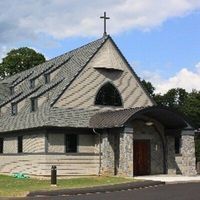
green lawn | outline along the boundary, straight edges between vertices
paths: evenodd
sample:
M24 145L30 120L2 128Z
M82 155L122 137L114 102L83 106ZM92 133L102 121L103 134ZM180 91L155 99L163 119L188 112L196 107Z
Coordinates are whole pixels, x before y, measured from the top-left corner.
M0 175L0 196L25 196L29 191L42 190L46 189L51 190L55 189L72 188L89 187L101 185L105 185L116 184L134 181L134 179L132 178L110 177L86 177L76 178L62 179L58 180L58 182L57 187L54 187L50 186L50 180L40 180L31 178L25 179L17 179L10 176Z

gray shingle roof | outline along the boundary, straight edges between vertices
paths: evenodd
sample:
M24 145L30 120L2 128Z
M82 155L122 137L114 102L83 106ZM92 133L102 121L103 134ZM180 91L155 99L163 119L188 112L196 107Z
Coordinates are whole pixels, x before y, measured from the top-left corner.
M166 108L159 108L154 106L145 108L141 107L111 111L99 112L99 110L78 109L74 108L68 109L54 107L54 104L76 78L109 37L106 36L100 39L64 54L48 61L35 67L0 81L0 107L10 105L7 112L2 114L0 117L0 132L8 132L26 129L44 127L50 126L63 127L92 128L107 128L120 127L124 126L126 122L139 114L144 114L149 117L156 119L168 127L172 128L183 127L187 125L183 118L175 112L173 112ZM30 112L30 98L36 98L44 95L48 99L34 112ZM18 114L14 116L11 115L11 104L21 102L23 99L25 102ZM57 71L57 72L49 84L45 84L43 75ZM39 80L35 88L30 88L30 81L35 79ZM15 94L11 96L9 87L15 86Z
M13 96L9 96L7 97L9 98L5 99L4 100L0 105L0 107L2 107L10 102L14 100L18 97L22 95L21 94L24 92L19 92L12 95Z
M164 106L150 106L146 107L140 107L125 109L113 111L107 111L99 113L97 113L91 117L89 124L90 127L95 128L107 128L122 127L131 119L138 117L140 118L143 114L147 117L154 119L162 123L165 127L165 128L174 129L181 129L188 126L189 125L187 121L189 121L181 114L176 112L176 111Z
M108 37L104 37L81 47L73 50L37 66L0 81L0 107L8 103L11 105L11 103L17 103L25 99L25 104L20 112L15 116L11 116L11 106L8 106L9 110L0 117L0 132L4 132L46 126L64 126L89 127L89 118L97 111L90 111L78 110L74 109L73 114L74 118L71 118L72 109L62 109L53 107L54 104L83 69L91 59L101 47ZM48 100L44 102L40 108L35 112L30 112L30 97L38 97L42 95L48 95ZM58 71L49 84L45 84L43 76L48 73L55 71L56 70ZM34 79L38 79L38 83L35 88L30 89L30 80ZM14 85L15 89L15 94L11 98L9 87Z
M135 108L125 109L114 111L107 111L99 113L97 113L93 116L91 117L90 122L90 127L97 128L105 128L122 127L127 121L127 120L137 112L145 108L143 107L137 107Z

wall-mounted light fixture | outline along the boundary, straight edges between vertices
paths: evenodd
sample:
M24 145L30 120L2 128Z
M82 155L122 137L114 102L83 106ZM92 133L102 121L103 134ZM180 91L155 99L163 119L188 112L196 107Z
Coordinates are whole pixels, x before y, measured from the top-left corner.
M144 125L151 126L154 124L152 121L148 121L144 123L146 124Z

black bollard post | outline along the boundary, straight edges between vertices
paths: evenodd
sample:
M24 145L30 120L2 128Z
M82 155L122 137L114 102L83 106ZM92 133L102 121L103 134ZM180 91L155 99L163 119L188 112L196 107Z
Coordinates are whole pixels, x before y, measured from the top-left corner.
M51 168L51 184L52 186L56 186L57 182L57 169L55 165L54 164Z

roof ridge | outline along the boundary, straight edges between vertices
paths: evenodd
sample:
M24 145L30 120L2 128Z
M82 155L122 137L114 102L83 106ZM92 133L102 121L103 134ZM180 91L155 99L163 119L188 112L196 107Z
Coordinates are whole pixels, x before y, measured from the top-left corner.
M51 62L56 59L65 55L70 54L73 52L85 47L92 44L93 43L97 42L101 40L105 40L110 36L104 36L100 38L92 41L88 43L76 48L66 52L62 54L57 56L45 61L45 62L42 63L30 68L23 71L17 73L13 75L9 76L4 79L0 80L0 83L6 82L6 80L11 79L11 78L16 76L16 80L17 78L17 74L18 76L21 75L23 73L28 73L29 69L30 71L35 69L35 68L43 65L49 62ZM13 82L12 80L11 82Z
M100 38L92 41L88 43L76 48L66 52L62 54L50 59L51 60L46 61L48 62L60 57L65 55L68 54L69 54L82 48L84 48L84 47L89 45L93 43L101 40L104 39L104 40L110 36L104 36Z
M102 37L102 38L87 44L88 45L84 45L83 47L89 45L98 41L101 41L101 44L97 47L96 48L94 52L92 54L83 65L79 71L78 69L78 71L75 75L70 81L70 82L65 85L58 96L53 99L50 104L52 107L62 95L71 84L81 72L90 61L96 54L105 42L109 37L107 35L106 37ZM79 49L83 48L81 47L79 48L77 49Z

